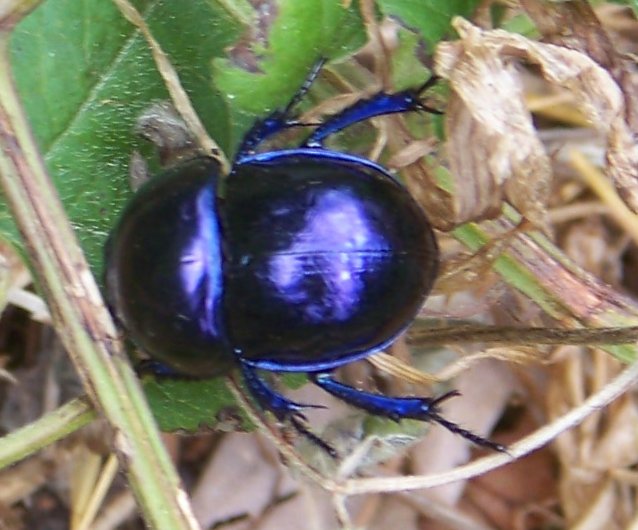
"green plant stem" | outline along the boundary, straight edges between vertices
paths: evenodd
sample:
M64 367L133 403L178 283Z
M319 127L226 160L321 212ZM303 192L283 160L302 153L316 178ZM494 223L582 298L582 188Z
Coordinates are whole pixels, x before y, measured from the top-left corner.
M36 147L12 80L9 57L9 39L11 24L0 22L0 183L25 243L38 284L49 304L55 326L78 371L88 395L113 428L115 447L147 524L152 528L164 530L194 529L198 527L170 459L163 445L138 381L116 337L116 332L107 310L102 302L98 288L81 251Z
M0 438L0 470L30 455L86 425L96 418L96 413L92 405L84 398L78 398L69 402L29 424Z

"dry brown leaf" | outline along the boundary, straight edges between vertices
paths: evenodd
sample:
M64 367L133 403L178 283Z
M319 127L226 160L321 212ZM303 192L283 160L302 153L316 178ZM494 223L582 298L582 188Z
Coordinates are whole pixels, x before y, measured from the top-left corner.
M491 217L499 215L504 191L506 196L524 215L537 224L543 225L551 170L549 159L535 131L531 116L525 106L520 78L512 64L511 58L504 54L502 47L509 36L508 32L484 32L459 18L455 23L462 40L439 45L435 59L437 74L449 80L454 93L450 99L446 115L450 168L455 179L455 218L460 222Z
M638 462L638 416L635 403L631 396L623 399L609 416L605 431L594 448L591 459L592 467L601 467L605 469L622 468L629 468Z
M454 387L462 393L462 399L450 400L445 406L445 416L464 427L479 433L488 433L498 419L507 400L511 394L514 384L511 374L503 364L491 361L487 361L475 365L461 374L455 381ZM453 435L438 426L431 430L425 438L411 450L412 470L415 474L427 474L449 469L469 459L471 448L463 438ZM455 483L429 489L422 495L437 502L454 505L459 499L466 483L462 482Z
M459 509L464 509L471 513L479 512L495 529L562 528L560 517L551 507L555 507L557 495L556 488L555 462L550 451L545 448L514 462L510 465L491 472L468 484L466 495L459 505ZM517 419L514 437L523 436L536 428L537 422L529 411Z
M275 497L292 493L295 489L294 481L286 474L278 464L276 455L271 455L271 461L264 457L263 449L257 441L256 437L240 433L233 433L226 436L212 459L203 471L192 496L193 509L201 525L207 527L217 522L245 514L257 517Z
M613 481L609 480L601 484L590 492L586 501L579 507L577 512L568 517L568 527L577 530L619 530L623 527L615 519L617 507Z
M435 67L438 75L449 80L454 92L447 115L450 166L456 179L458 196L456 210L459 221L486 218L498 210L503 195L534 223L543 225L551 171L549 160L533 127L530 113L524 107L520 77L512 64L522 60L538 66L540 73L548 82L571 92L585 116L607 138L607 173L631 208L638 212L638 151L629 128L624 119L624 103L621 91L608 72L585 54L559 46L531 41L522 36L499 30L485 31L458 17L453 24L461 37L458 41L441 44L437 50Z

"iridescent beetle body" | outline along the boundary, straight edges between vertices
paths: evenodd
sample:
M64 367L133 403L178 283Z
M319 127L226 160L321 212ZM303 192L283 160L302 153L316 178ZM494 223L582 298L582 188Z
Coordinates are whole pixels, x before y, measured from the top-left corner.
M214 160L204 157L185 162L148 182L131 200L110 237L106 254L106 287L111 307L133 342L172 373L198 377L213 377L240 366L248 389L261 406L306 434L300 405L276 393L258 374L259 370L308 373L313 383L355 406L396 420L408 417L437 422L479 444L498 450L503 448L440 417L436 404L453 394L437 398L388 397L361 391L336 381L330 374L335 368L385 348L412 322L432 287L438 268L438 245L427 217L405 188L381 166L364 158L323 148L323 139L347 126L378 115L426 108L419 102L420 89L391 94L382 93L351 106L319 126L299 148L258 153L257 148L264 139L291 125L290 110L309 86L316 72L287 108L256 123L243 142L229 175L224 181Z

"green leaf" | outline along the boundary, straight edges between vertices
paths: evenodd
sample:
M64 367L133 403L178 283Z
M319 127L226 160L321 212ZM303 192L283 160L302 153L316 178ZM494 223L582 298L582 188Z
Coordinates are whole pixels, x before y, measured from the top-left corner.
M236 132L239 136L234 139L237 143L256 115L262 115L286 104L306 78L312 66L321 58L335 59L354 51L366 41L362 23L356 8L346 9L340 0L279 0L278 4L278 14L268 31L268 45L260 52L259 72L251 72L232 65L228 59L218 59L214 61L215 85L226 97L233 116L233 122L241 125Z
M100 271L104 241L124 202L130 195L128 183L128 165L131 154L141 143L132 132L136 117L154 100L167 98L167 93L145 43L131 25L123 19L111 2L100 0L50 0L45 2L18 26L12 40L12 60L16 81L36 137L61 197L94 270ZM169 54L211 134L227 149L230 141L229 114L224 99L212 90L210 62L239 36L240 25L214 2L195 0L187 2L148 1L138 2L160 44ZM0 231L15 242L17 235L4 208L0 213Z
M109 1L100 0L47 0L18 26L12 40L12 60L17 84L45 160L91 264L96 271L101 270L102 248L109 230L130 193L128 183L128 163L134 149L150 150L133 133L134 120L152 101L167 98L167 93L144 41ZM230 15L227 1L193 0L186 2L167 2L140 0L138 4L155 36L178 70L182 82L212 137L228 152L232 151L255 116L284 103L296 89L319 56L336 57L351 51L363 42L364 34L356 9L345 10L339 0L281 1L265 47L256 51L263 55L259 62L264 74L248 73L226 59L227 49L239 40L245 28L246 9L239 4ZM4 207L0 212L0 233L19 246L19 237Z
M399 19L404 25L417 31L428 45L428 50L431 52L436 44L445 37L451 36L452 32L450 24L453 17L458 16L469 17L480 3L479 0L379 0L378 5L384 14Z
M398 46L393 54L391 63L394 86L395 90L405 90L423 84L425 80L429 77L429 73L418 58L419 36L411 32L400 28L398 35Z
M173 379L156 379L148 377L144 379L144 389L152 409L156 417L161 430L169 432L182 431L193 433L206 430L234 428L239 427L246 429L252 427L248 421L241 412L229 391L223 378L212 379L197 381Z

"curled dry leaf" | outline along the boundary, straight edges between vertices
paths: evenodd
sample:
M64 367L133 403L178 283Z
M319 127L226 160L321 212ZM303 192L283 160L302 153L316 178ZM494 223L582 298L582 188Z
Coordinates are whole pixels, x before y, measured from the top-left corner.
M606 418L605 427L601 437L597 441L596 445L592 449L590 465L595 468L602 468L603 470L628 468L635 465L638 460L638 431L634 428L627 427L638 425L638 412L632 397L624 397L610 412Z
M634 144L631 131L624 119L624 103L621 91L608 72L583 53L558 46L531 41L522 36L499 30L485 31L458 17L453 24L461 37L458 41L441 44L437 50L435 70L442 77L448 79L454 92L447 114L450 167L457 181L456 217L458 222L489 217L497 213L503 196L521 211L526 218L539 225L543 224L551 172L549 159L533 127L531 116L524 104L520 79L513 63L522 60L538 66L541 75L550 83L570 91L586 117L607 138L607 172L630 207L638 212L638 149Z
M455 25L462 37L459 41L440 45L435 59L437 73L450 81L453 92L446 114L446 124L448 132L448 150L450 167L455 180L455 217L458 222L493 217L500 213L503 194L528 218L538 225L543 224L551 170L550 161L536 133L531 116L525 106L520 78L512 63L512 57L503 53L503 47L510 36L507 32L484 32L465 21L457 20Z

